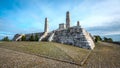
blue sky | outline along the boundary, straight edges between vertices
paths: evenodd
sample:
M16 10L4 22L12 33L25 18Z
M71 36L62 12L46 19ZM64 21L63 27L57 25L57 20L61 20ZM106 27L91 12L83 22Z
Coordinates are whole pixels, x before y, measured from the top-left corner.
M66 11L68 11L70 12L71 24L73 26L75 26L77 21L79 20L82 27L84 28L93 35L109 36L110 37L114 38L114 40L120 40L120 39L117 39L113 36L117 35L118 37L116 38L120 37L120 0L0 0L0 39L4 37L5 36L9 36L11 39L15 33L26 33L43 32L44 30L44 20L46 16L48 18L49 26L49 31L57 29L59 24L61 23L65 23L65 17Z

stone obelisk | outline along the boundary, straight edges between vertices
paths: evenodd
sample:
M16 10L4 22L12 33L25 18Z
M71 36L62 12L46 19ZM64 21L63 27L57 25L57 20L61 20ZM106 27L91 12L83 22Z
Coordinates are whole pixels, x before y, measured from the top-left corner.
M80 22L78 20L77 22L77 26L80 26Z
M69 28L70 26L70 18L69 11L67 11L66 16L66 28Z
M46 17L45 19L45 23L44 32L48 32L48 21Z

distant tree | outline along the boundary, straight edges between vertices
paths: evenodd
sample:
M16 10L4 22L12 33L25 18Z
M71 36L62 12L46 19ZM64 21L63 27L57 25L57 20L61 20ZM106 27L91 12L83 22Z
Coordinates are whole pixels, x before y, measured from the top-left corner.
M29 39L29 41L34 41L34 37L33 34L32 34Z
M108 39L106 38L108 37L104 37L104 40L106 43Z
M108 42L113 42L112 38L108 38Z
M99 42L98 41L95 37L95 42Z
M98 41L102 41L102 38L99 36L96 37Z
M2 41L10 41L8 37L9 36L7 36L3 38Z
M39 39L37 33L35 36L35 41L38 41Z
M26 36L22 36L21 40L24 41L26 41Z
M110 38L104 37L104 42L113 42L112 38Z
M98 35L93 37L95 37L95 42L102 41L102 38Z

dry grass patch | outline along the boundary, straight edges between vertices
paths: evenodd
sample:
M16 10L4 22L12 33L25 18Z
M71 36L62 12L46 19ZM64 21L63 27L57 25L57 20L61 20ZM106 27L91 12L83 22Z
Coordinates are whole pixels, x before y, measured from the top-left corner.
M15 51L3 48L0 48L0 68L78 68L78 66L71 64L66 63L53 60L40 57L33 55L28 54Z
M100 43L97 43L95 48L91 53L91 54L88 59L85 65L84 66L84 67L99 68L119 68L120 66L120 46L118 46L114 44L102 42L98 42Z
M60 44L54 43L55 46L59 48L66 53L68 54L66 55L68 55L73 59L75 63L81 64L81 63L87 56L91 51L86 49L81 48L72 46L70 45Z

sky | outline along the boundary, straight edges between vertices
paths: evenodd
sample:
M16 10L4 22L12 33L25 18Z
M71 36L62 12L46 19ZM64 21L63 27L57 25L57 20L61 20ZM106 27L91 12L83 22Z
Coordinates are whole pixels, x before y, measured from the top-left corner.
M70 15L71 25L74 26L76 25L77 21L80 21L81 26L87 30L87 31L93 35L107 36L113 38L113 40L118 41L120 41L120 0L0 0L0 39L1 39L6 36L8 36L11 40L16 33L24 34L29 33L42 32L44 31L44 27L45 17L49 18L48 19L49 27L49 31L51 31L57 29L60 23L65 23L66 16L66 12L69 11L70 13Z

